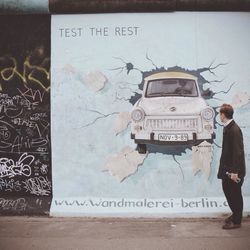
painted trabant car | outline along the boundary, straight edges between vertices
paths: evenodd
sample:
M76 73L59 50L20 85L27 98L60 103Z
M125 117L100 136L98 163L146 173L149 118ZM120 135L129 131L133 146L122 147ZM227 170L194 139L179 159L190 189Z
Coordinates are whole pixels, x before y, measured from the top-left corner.
M131 137L136 142L139 153L146 153L146 144L170 145L187 144L195 145L205 140L212 141L214 137L214 118L215 114L213 109L209 106L201 95L198 84L197 77L190 74L179 72L163 72L150 75L144 79L144 83L142 97L135 103L131 112Z

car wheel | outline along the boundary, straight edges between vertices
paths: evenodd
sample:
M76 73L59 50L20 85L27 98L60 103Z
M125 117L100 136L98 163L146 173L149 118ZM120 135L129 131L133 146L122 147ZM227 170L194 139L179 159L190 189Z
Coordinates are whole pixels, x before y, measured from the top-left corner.
M139 154L146 154L147 150L146 144L138 144L137 146L137 150Z

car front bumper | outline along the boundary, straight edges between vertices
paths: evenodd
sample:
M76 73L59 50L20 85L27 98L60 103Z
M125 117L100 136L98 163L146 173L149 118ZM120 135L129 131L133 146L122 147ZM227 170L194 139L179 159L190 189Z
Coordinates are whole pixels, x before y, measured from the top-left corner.
M197 144L202 141L207 140L205 141L212 142L214 138L215 140L215 133L209 134L211 133L202 133L204 134L198 133L193 132L191 133L184 133L186 132L182 133L188 136L186 140L178 140L177 134L179 137L180 133L171 133L171 135L176 135L176 137L173 137L173 140L169 139L170 140L159 140L159 134L161 133L156 133L152 132L149 134L144 134L140 133L140 135L131 133L131 139L134 139L135 143L138 144L148 144L167 145L176 145Z

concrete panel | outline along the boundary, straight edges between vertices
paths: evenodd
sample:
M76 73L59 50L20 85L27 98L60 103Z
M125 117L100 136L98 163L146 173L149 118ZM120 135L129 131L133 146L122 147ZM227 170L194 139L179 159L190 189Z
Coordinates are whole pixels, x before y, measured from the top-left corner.
M0 5L0 13L8 14L9 13L13 14L14 13L47 13L49 12L48 7L48 0L1 0Z
M83 216L176 216L176 214L188 216L210 216L229 212L217 174L221 150L222 136L222 127L218 114L218 108L223 102L235 104L235 119L241 126L244 136L247 166L249 162L249 112L250 78L249 71L250 13L176 12L174 13L163 13L76 15L52 15L52 108L53 184L54 198L51 211L51 215ZM146 81L151 79L155 84L170 75L174 76L169 88L171 95L167 91L160 97L156 91L154 97L148 97ZM174 93L181 77L187 77L196 83L196 94L189 96ZM104 75L106 83L99 88L90 88L88 78L89 72L99 72L90 79L99 79L98 75ZM117 133L117 120L129 111L137 124L124 122L121 133ZM249 199L250 181L247 177L242 188L245 198L245 212L250 213ZM145 158L137 158L135 151L143 153L137 140L144 141L147 145ZM192 145L206 136L206 129L217 136L205 142ZM203 127L201 121L204 117L204 109L206 118L212 122ZM135 138L136 131L144 131L139 137ZM138 107L139 111L133 116L131 112ZM190 131L195 131L196 139Z
M47 214L49 210L52 193L51 172L50 122L50 16L46 15L1 15L0 20L1 39L0 42L0 214Z

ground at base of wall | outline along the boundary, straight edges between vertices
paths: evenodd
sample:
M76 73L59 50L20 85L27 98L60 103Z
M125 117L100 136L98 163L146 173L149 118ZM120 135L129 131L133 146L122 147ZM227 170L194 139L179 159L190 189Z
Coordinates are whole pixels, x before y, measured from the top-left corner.
M64 218L12 216L14 217L0 217L1 226L0 231L1 238L0 243L0 248L5 250L16 249L47 249L70 249L74 250L87 249L104 250L109 249L141 249L145 250L160 249L176 249L180 250L199 249L207 250L211 249L215 250L227 249L232 250L237 249L246 250L250 250L250 218L244 217L242 227L238 229L228 231L221 228L226 217L211 219L200 218L190 219L178 218L180 219L149 219L142 218L136 219L132 218L128 219L123 218Z

